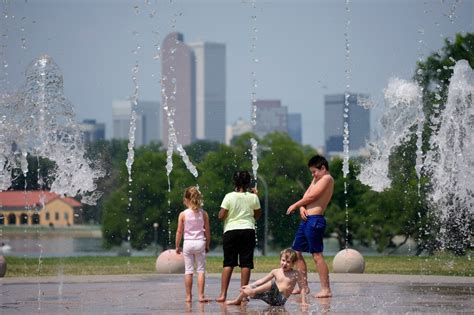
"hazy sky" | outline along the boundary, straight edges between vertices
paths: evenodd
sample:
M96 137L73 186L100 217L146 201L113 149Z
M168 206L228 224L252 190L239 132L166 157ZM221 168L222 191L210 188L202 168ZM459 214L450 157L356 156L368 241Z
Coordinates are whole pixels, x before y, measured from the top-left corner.
M344 93L347 83L351 92L366 93L379 105L383 102L383 91L392 76L411 80L417 60L442 47L445 37L453 37L456 32L473 32L474 0L439 0L433 1L411 0L353 0L349 2L333 0L323 1L273 0L261 1L224 0L218 1L190 0L186 1L154 0L145 1L101 0L7 0L0 3L3 13L0 17L1 41L5 46L9 85L0 89L15 90L24 83L24 70L31 61L42 54L49 54L63 71L66 97L74 104L79 122L89 117L107 123L107 138L111 137L112 100L129 98L133 93L132 68L138 62L139 98L143 100L160 100L160 60L153 59L164 37L171 31L183 32L186 43L200 40L225 43L227 55L227 125L241 117L249 121L251 92L255 91L258 99L280 99L290 112L300 112L303 116L303 143L321 147L324 140L324 94ZM349 62L346 61L346 37L350 43ZM252 72L255 72L257 87L253 87ZM257 47L251 52L253 42ZM347 81L345 71L350 74Z

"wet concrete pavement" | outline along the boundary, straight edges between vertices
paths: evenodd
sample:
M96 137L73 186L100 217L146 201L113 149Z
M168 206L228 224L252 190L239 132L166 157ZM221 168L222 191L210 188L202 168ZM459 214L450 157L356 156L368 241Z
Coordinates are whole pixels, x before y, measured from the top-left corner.
M270 307L260 300L253 300L241 306L227 306L218 302L202 303L197 302L196 279L194 285L194 302L184 303L183 275L66 276L27 278L0 278L0 314L352 314L356 313L377 314L437 314L470 313L474 312L474 277L417 276L358 274L331 274L333 297L324 299L309 298L310 306L301 306L298 294L291 297L284 307ZM206 280L206 296L213 298L217 297L220 287L220 274L209 274ZM238 273L234 273L229 290L229 298L234 297L238 292L240 282ZM310 287L312 295L320 289L316 274L310 274ZM252 274L252 280L257 279L264 274Z

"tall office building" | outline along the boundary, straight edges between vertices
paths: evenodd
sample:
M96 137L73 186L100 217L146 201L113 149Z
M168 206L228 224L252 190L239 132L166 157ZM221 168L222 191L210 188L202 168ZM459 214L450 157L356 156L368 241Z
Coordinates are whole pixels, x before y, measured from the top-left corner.
M161 53L162 92L162 102L163 106L167 106L170 110L174 109L174 113L173 120L178 142L183 145L188 145L196 139L196 126L195 75L195 58L192 49L184 43L183 34L177 32L173 32L166 36L161 47ZM164 145L168 145L168 134L169 128L168 119L163 119L162 138Z
M301 113L288 113L288 117L287 121L288 125L288 133L291 138L296 142L300 144L302 144L302 118Z
M94 142L100 140L105 140L105 124L103 123L97 123L96 120L92 119L86 119L81 123L80 122L79 127L82 133L82 135L84 142L89 143Z
M196 95L195 99L196 103L196 120L195 125L196 129L195 134L197 139L203 139L225 143L226 121L226 50L225 45L221 43L199 42L189 44L189 47L193 50L195 58L195 89Z
M138 101L137 108L137 113L141 115L141 118L143 130L143 144L149 144L153 142L157 143L161 141L162 111L159 102L155 101Z
M252 125L250 122L246 121L241 118L238 119L238 120L231 125L227 126L226 137L226 144L229 145L231 144L233 138L241 135L245 133L253 131L252 130Z
M343 150L343 141L345 96L344 94L338 94L334 95L325 95L325 147L327 155L332 156L342 154ZM349 147L350 155L357 155L361 149L365 148L367 142L370 138L370 110L363 107L358 104L358 98L368 99L368 96L363 94L350 94L348 99L349 105L349 118L348 122L349 126Z
M149 144L153 141L158 142L160 141L161 109L158 102L148 101L139 101L135 109L136 113L135 129L135 146L139 146ZM112 103L113 119L113 138L129 140L130 123L132 108L132 102L129 100L119 100Z
M257 108L256 113L256 124L253 129L253 130L258 137L264 137L266 134L277 131L284 132L288 132L288 111L286 106L282 106L280 100L257 100L255 104Z

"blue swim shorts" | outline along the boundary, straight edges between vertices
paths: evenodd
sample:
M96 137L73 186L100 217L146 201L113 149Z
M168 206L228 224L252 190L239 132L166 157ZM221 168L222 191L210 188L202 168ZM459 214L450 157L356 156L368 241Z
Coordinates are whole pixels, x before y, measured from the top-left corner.
M322 253L324 248L323 243L323 239L326 226L326 221L323 215L308 215L306 221L302 220L296 233L292 247L293 250L301 252L318 253Z

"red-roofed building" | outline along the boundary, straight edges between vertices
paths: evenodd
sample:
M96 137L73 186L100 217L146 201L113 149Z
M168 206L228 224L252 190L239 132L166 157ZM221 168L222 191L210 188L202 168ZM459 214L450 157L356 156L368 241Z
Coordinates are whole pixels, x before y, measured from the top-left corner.
M0 225L31 225L54 226L58 227L69 226L77 224L82 224L82 219L81 210L82 204L74 199L69 197L61 197L54 193L46 191L5 191L0 193Z

